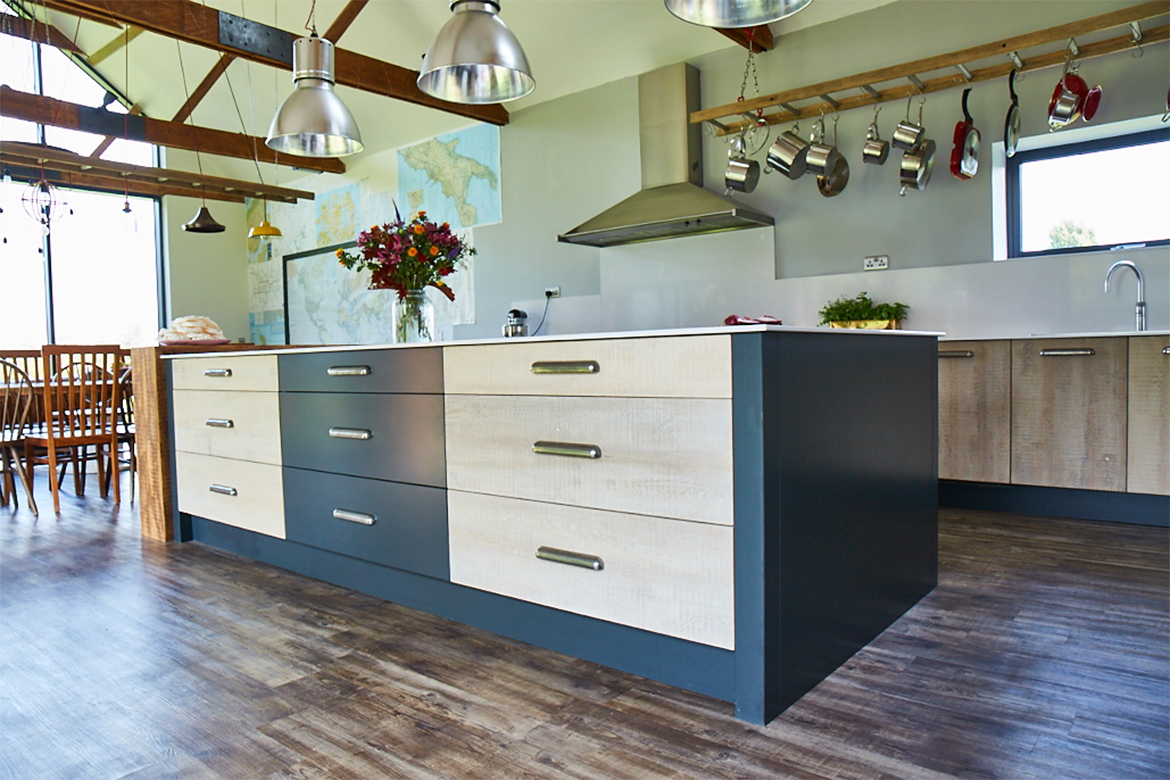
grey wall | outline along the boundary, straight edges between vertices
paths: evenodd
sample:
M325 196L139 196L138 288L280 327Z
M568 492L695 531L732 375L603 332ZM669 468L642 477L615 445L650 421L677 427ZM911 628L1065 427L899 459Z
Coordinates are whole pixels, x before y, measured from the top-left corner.
M873 110L859 109L840 115L840 145L850 159L853 176L846 191L832 200L819 196L811 176L795 183L770 175L743 202L776 217L776 228L602 250L556 243L556 236L638 190L637 78L630 78L514 113L501 134L504 222L475 230L477 322L455 328L456 339L497 336L507 310L517 305L539 318L545 286L561 286L565 297L551 302L547 334L717 323L727 313L773 313L792 324L811 325L826 299L865 290L912 304L911 327L947 330L958 336L1006 335L1099 329L1086 323L1111 323L1119 302L1100 292L1099 272L1114 256L992 263L992 178L986 167L970 182L954 180L947 169L953 125L961 116L958 89L929 96L923 122L941 149L935 176L927 190L899 198L896 159L879 168L860 164L860 147ZM1104 13L1132 3L1061 0L934 2L899 2L781 38L776 50L758 58L761 92L768 93L945 52ZM1105 98L1094 125L1156 114L1164 109L1170 50L1158 43L1139 60L1122 53L1084 62L1082 76L1105 87ZM733 47L695 60L702 72L705 107L732 102L738 93L746 51ZM1059 70L1031 72L1020 85L1025 135L1046 135L1045 112ZM999 137L1008 103L1006 79L976 85L970 107L988 142ZM1170 288L1170 250L1137 250L1151 288ZM706 187L720 191L727 149L719 139L704 141ZM995 306L997 285L1011 285L1035 305ZM864 254L890 254L891 271L858 275ZM881 131L887 138L906 104L887 104L880 116ZM1167 327L1155 301L1163 293L1151 294L1151 327ZM1118 29L1082 39L1082 43L1123 33ZM1069 280L1052 288L1053 273ZM1129 327L1124 317L1111 330Z

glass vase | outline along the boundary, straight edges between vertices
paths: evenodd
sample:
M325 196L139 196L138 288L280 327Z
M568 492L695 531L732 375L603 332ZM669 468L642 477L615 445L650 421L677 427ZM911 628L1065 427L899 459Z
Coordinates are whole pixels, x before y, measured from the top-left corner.
M396 300L393 307L394 327L394 344L412 343L427 343L434 340L434 308L424 290L408 290L405 296Z

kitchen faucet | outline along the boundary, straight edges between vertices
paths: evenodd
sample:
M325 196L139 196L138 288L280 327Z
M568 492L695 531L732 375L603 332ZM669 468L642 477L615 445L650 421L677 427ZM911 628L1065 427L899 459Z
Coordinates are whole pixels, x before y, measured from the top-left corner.
M1130 268L1137 277L1137 299L1135 307L1135 331L1146 331L1145 301L1144 290L1144 279L1140 270L1131 260L1121 260L1112 264L1107 271L1104 286L1105 293L1110 292L1110 280L1115 271L1122 267Z

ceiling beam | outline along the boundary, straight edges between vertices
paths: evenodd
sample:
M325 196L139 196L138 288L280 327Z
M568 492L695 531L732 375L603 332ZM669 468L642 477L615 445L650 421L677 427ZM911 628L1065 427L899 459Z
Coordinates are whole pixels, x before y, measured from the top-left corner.
M229 21L260 36L292 41L295 35L187 0L152 0L146 3L135 0L41 0L47 8L87 18L105 18L141 27L152 32L284 70L291 70L291 53L284 50L275 55L255 50L244 50L221 40L220 18ZM503 106L457 104L439 100L423 93L416 85L419 72L339 48L335 52L336 74L338 84L500 126L508 124L509 114Z
M0 142L0 162L23 166L39 166L63 172L74 172L121 181L160 184L183 188L187 196L198 197L215 192L253 197L294 204L299 200L314 200L314 193L248 181L211 176L172 169L132 165L85 157L63 150L32 144Z
M187 197L204 197L209 200L243 203L246 199L244 194L233 192L229 193L212 190L205 192L193 192L189 186L173 186L156 183L152 184L142 181L128 180L124 182L119 178L71 171L45 170L45 178L52 183L63 187L105 191L113 193L158 197L168 195ZM40 166L17 165L5 163L5 172L10 174L17 181L39 181L41 174Z
M183 123L190 117L194 110L226 70L235 57L228 54L221 54L220 58L175 114L171 122Z
M369 0L350 0L326 31L323 37L335 44L350 26L364 7L368 4Z
M34 19L27 19L17 16L3 13L0 17L0 33L32 41L38 43L45 43L47 34L47 43L59 49L84 57L85 53L64 33L55 27L45 24Z
M761 53L772 50L775 44L771 30L767 25L762 25L752 28L713 28L719 33L743 47L757 53Z
M90 64L95 66L124 47L128 45L128 42L133 40L144 32L141 28L130 26L129 27L87 58Z
M120 136L114 135L107 135L103 141L88 156L96 158L100 157ZM132 116L138 116L142 115L141 107L136 103L127 113Z
M213 129L145 117L140 117L130 124L136 129L130 138L166 147L249 160L255 155L263 162L277 163L277 154L263 144L265 139ZM111 115L116 119L120 133L122 116L98 109L14 90L5 85L0 85L0 115L47 125L108 135ZM328 158L290 157L284 154L279 161L309 170L337 173L345 173L346 167L340 159Z

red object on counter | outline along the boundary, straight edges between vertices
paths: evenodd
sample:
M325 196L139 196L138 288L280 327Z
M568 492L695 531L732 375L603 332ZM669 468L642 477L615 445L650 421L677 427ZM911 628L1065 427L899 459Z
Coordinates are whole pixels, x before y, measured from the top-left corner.
M781 325L782 321L778 318L768 315L761 315L753 318L739 315L730 315L725 319L723 324L728 326L737 325L752 325L756 324L775 325Z

